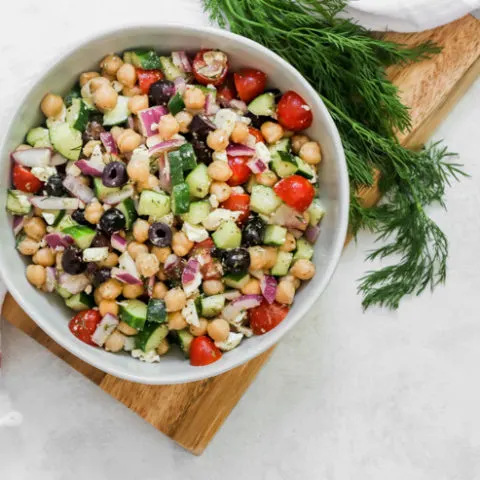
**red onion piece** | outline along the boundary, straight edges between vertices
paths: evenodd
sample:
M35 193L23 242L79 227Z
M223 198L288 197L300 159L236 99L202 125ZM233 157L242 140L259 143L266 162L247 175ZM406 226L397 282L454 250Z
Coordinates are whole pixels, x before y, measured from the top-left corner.
M116 154L118 154L118 149L112 134L109 132L101 132L100 134L100 138L105 148L107 153Z
M124 283L133 285L136 284L143 284L143 283L139 277L133 275L127 271L119 268L112 268L111 273L112 278L118 279L120 281Z
M224 296L226 300L234 300L240 297L241 296L241 292L237 290L231 290L223 293L223 297Z
M50 164L52 166L57 166L66 164L68 161L68 159L63 156L59 153L57 152L51 157Z
M188 261L186 266L182 274L182 284L184 285L189 284L195 281L198 273L200 272L200 262L194 258L190 258Z
M128 252L124 252L119 258L119 264L120 268L126 271L132 275L133 276L139 278L140 276L135 262Z
M301 213L292 208L285 204L282 204L275 212L272 218L272 223L294 229L302 230L302 231L306 229L308 223Z
M174 254L170 254L166 259L165 263L164 264L164 269L166 270L172 267L179 261L179 257L178 256Z
M186 89L187 84L186 83L185 79L182 77L176 77L174 81L175 89L175 93L180 93L178 94L183 95Z
M50 248L55 249L61 247L67 248L68 246L72 245L74 241L72 237L68 235L57 232L53 232L46 235L45 240Z
M176 66L183 71L183 72L188 73L192 72L192 66L190 61L185 51L176 51L172 52L172 61L174 64Z
M263 295L242 295L233 301L222 310L222 316L225 320L230 321L234 320L236 316L245 310L249 309L254 308L260 305L263 300Z
M113 233L111 237L111 244L112 248L121 252L125 252L127 248L127 240L116 233Z
M268 275L264 275L260 282L260 286L263 296L268 303L271 304L275 301L275 299L277 288L277 282L274 276Z
M64 187L73 195L85 203L89 203L95 196L95 195L92 189L82 183L81 182L78 177L70 176L72 175L67 175L63 182Z
M150 276L147 283L147 295L151 298L153 295L153 291L156 279L156 276L154 275Z
M133 116L131 114L129 117L128 115L127 122L128 128L135 129L135 120Z
M167 154L163 152L158 158L159 172L160 188L167 192L171 192L171 187L170 166Z
M293 235L295 239L298 239L302 237L303 235L303 231L297 229L293 229L291 228L287 230Z
M215 115L219 110L220 108L215 102L215 98L213 92L209 92L206 96L205 108L205 112L207 116Z
M52 292L55 290L56 282L56 269L53 267L47 267L46 270L46 279L45 283L46 291L48 292Z
M82 292L89 284L90 286L90 281L86 275L84 274L75 275L71 275L67 273L61 273L59 281L59 285L70 293L75 294Z
M105 167L105 164L91 160L82 159L75 162L75 165L81 170L83 174L97 177L101 177L103 171Z
M103 203L110 205L115 205L132 196L134 192L134 189L132 185L127 185L120 190L120 191L107 194L104 198Z
M39 208L43 210L74 210L79 208L79 199L75 198L63 197L55 197L38 196L34 197L30 197L29 200L34 206Z
M320 231L320 227L319 225L315 226L310 225L305 232L305 237L311 244L315 243L318 238Z
M167 108L161 105L142 110L138 112L138 117L140 129L141 133L145 136L148 137L158 134L157 126L160 121L161 117L167 114L168 112Z
M13 231L15 236L19 234L23 228L24 224L25 217L24 216L20 216L17 215L13 216L13 225L12 223Z
M263 172L267 170L267 166L263 161L258 158L254 158L247 162L247 165L255 175Z
M247 104L241 100L236 99L232 99L229 103L228 106L233 109L238 110L242 113L247 113L248 109Z
M234 144L229 144L226 149L226 151L228 155L237 156L246 156L253 157L256 153L255 149L245 145L241 144L237 144L233 143Z
M48 148L31 148L31 149L15 151L11 155L14 161L19 164L26 167L44 167L50 165L50 161L52 156L52 149Z
M110 336L118 325L119 321L117 317L113 315L108 313L102 319L97 326L92 336L92 341L99 346L103 346L108 337Z
M165 141L151 147L148 151L149 156L152 158L158 158L161 154L178 148L185 143L185 139L173 139Z

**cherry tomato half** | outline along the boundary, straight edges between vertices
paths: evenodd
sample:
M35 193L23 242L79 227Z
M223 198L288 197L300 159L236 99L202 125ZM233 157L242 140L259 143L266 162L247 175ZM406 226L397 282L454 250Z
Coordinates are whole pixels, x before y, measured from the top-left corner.
M283 179L274 185L274 192L288 205L300 212L304 212L311 204L315 194L315 191L311 183L303 177L298 175L293 175Z
M278 104L277 112L279 123L284 127L290 130L299 131L307 128L311 125L313 118L311 108L300 95L293 91L287 91L281 98Z
M33 175L29 169L17 164L13 168L12 178L15 188L24 192L33 193L38 192L42 188L43 184L38 178Z
M141 90L144 94L148 94L151 85L159 80L162 80L164 77L163 73L159 70L147 70L136 68L139 86Z
M245 102L249 102L259 95L265 90L267 79L266 74L262 71L250 68L245 68L234 74L235 87L241 100Z
M228 58L225 53L217 50L213 50L203 49L198 52L195 57L193 63L193 72L196 79L200 84L207 85L207 84L218 85L222 84L228 72Z
M234 84L232 76L228 76L225 83L217 88L217 100L220 105L224 107L228 107L231 101L236 98L236 93Z
M256 140L256 143L262 143L265 141L261 131L253 127L249 127L249 134L254 136Z
M193 366L202 366L207 365L213 363L218 360L222 357L221 351L217 348L212 340L206 336L198 336L193 339L190 346L190 364Z
M231 186L237 186L247 182L252 172L247 163L251 157L243 156L228 156L228 164L233 173L229 180L226 182Z
M256 335L261 335L271 330L284 320L288 313L289 307L285 305L282 305L276 302L269 304L264 300L259 306L249 310L249 314L250 326Z
M95 346L97 345L92 341L92 336L95 331L98 324L102 318L100 314L97 310L89 309L91 310L85 310L80 312L71 319L69 323L69 328L72 333L76 337L80 340L90 345Z
M221 204L221 207L233 211L238 211L242 212L241 216L238 218L238 222L242 223L248 218L249 214L250 196L247 194L237 194L233 193L227 200Z

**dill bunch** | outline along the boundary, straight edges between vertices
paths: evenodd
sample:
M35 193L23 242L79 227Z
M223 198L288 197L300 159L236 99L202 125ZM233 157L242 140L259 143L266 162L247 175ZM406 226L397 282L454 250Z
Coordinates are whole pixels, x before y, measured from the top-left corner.
M350 224L354 235L364 227L378 234L377 241L386 243L369 254L368 259L393 257L400 260L377 271L370 271L360 280L359 291L363 296L363 308L376 305L398 308L400 300L407 294L420 294L428 287L432 289L445 280L448 245L445 235L426 213L425 208L432 203L443 205L445 190L451 179L458 179L463 173L460 165L451 162L452 154L438 144L433 145L420 151L413 151L399 145L395 133L407 131L411 126L408 108L400 101L397 88L386 76L386 66L419 61L439 52L440 48L429 42L410 48L379 38L355 23L337 16L347 5L347 0L204 0L204 9L218 25L256 41L277 53L298 69L317 91L329 110L339 130L345 152L351 188ZM376 171L380 174L379 188L384 196L381 204L372 208L363 208L356 194L360 189L374 185Z

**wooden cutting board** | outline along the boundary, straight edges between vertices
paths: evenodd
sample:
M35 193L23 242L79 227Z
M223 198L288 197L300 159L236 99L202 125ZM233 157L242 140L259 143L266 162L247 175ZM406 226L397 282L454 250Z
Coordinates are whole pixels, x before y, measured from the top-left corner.
M122 402L159 430L194 454L201 454L272 353L273 348L244 365L217 377L189 384L166 386L146 386L125 381L104 373L80 360L54 342L23 312L9 294L2 309L5 318L98 385L107 393ZM388 73L400 90L404 103L410 107L413 123L412 131L400 137L402 143L410 147L416 147L426 142L435 129L480 73L480 22L471 16L466 16L452 24L419 34L388 34L388 38L396 42L413 45L429 39L444 47L442 53L427 61L409 66L392 68ZM366 205L374 205L380 197L377 189L373 188L360 193Z

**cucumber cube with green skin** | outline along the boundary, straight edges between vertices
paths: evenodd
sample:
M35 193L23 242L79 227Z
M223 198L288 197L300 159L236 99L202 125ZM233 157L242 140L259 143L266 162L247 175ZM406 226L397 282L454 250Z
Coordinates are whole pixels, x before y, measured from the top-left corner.
M178 151L180 154L182 165L184 171L189 171L194 169L197 165L197 159L192 143L185 143L180 147Z
M302 176L310 180L314 178L316 174L314 166L310 165L303 161L300 157L296 156L294 159L298 168L297 170L297 174Z
M138 214L142 216L150 216L155 219L159 219L170 213L171 209L170 201L170 197L166 194L149 190L145 190L141 193L137 210Z
M27 134L26 139L27 143L33 147L39 148L42 147L51 147L51 144L49 134L49 130L45 128L41 127L35 127L30 130Z
M296 250L293 259L294 260L302 259L309 260L313 257L314 250L312 245L305 239L301 238L296 241Z
M176 78L181 77L185 78L186 74L176 67L170 57L161 56L160 59L161 67L160 67L164 74L167 80L174 81Z
M190 354L190 347L194 337L188 330L184 329L184 330L177 331L176 335L176 339L180 347L184 353L186 358L189 358Z
M307 210L308 214L309 212L310 218L309 223L313 226L317 226L322 219L325 213L325 207L322 203L320 199L315 198Z
M277 255L277 259L275 264L271 270L271 274L275 276L283 276L287 275L293 258L293 254L289 252L279 251Z
M264 243L268 245L279 246L283 245L286 241L287 229L281 226L275 225L268 225L265 230L264 239Z
M225 299L224 295L219 294L219 295L208 296L201 299L201 304L202 316L209 318L215 317L217 315L223 310L225 303Z
M291 150L291 142L289 138L285 138L280 140L274 144L270 145L268 148L272 157L276 152L285 152L289 153Z
M272 188L261 185L254 185L252 189L250 200L250 209L258 213L267 215L272 213L281 205L282 201L275 193Z
M77 99L82 98L81 95L81 89L79 84L77 83L72 89L64 98L64 102L66 106L66 107L70 107L72 105L73 99Z
M32 205L28 199L28 197L30 196L19 190L8 190L7 195L7 202L6 207L9 212L16 215L27 215L32 210Z
M75 311L80 311L89 309L94 307L95 304L93 296L89 295L84 292L81 292L70 297L66 299L65 304L71 309Z
M228 249L240 247L241 243L241 232L237 225L232 220L222 222L216 231L212 235L216 247L223 249Z
M70 235L73 239L77 246L83 250L89 248L96 234L96 231L89 228L89 227L82 225L77 225L65 228L62 230L64 234Z
M170 169L171 184L174 186L180 184L184 182L184 178L182 160L181 155L179 150L175 150L177 151L172 151L168 153L168 158Z
M173 115L175 115L181 111L185 108L185 104L182 97L178 91L174 96L171 97L168 103L168 108L169 112Z
M199 198L203 198L208 195L210 186L212 181L208 174L207 170L207 166L204 164L198 164L189 174L186 178L186 182L190 189L190 194L195 197Z
M240 273L238 274L229 274L224 276L223 278L225 285L239 290L243 288L250 280L251 278L249 274L247 273Z
M211 204L207 201L197 201L195 202L191 202L189 208L188 212L182 215L182 219L187 222L193 225L197 225L203 222L204 219L208 216L211 211Z
M137 212L135 208L135 204L131 198L127 198L115 207L119 210L124 214L126 222L126 227L125 225L126 230L130 230L132 228L133 224L137 218Z
M74 221L70 215L65 215L59 222L56 226L56 230L62 232L66 229L73 226L79 225L78 223Z
M153 69L157 70L161 68L160 58L157 54L153 49L137 49L139 50L127 51L124 54L124 62L133 64L135 67L140 68L147 70Z
M85 129L89 119L89 110L85 103L84 103L82 99L76 98L72 100L71 106L67 108L66 119L67 123L77 130L83 132Z
M117 103L113 109L106 112L103 117L103 126L112 126L119 125L126 122L130 113L128 106L129 101L129 97L123 96L118 96Z
M66 158L70 160L78 160L83 146L82 135L80 131L75 129L66 122L60 122L58 123L54 123L49 130L50 140L55 150L57 151Z
M62 287L58 286L55 289L56 291L62 298L67 299L73 296L72 295L68 290L67 290Z
M120 310L120 319L125 322L132 327L139 330L143 330L147 317L147 305L143 302L139 300L135 299L119 302Z
M190 192L188 184L184 183L180 183L182 184L175 185L172 190L172 210L175 215L182 214L188 212L190 201Z
M260 116L272 116L275 112L275 97L273 93L269 92L260 95L250 102L248 106L248 110L255 115Z
M168 325L164 324L160 325L157 323L147 323L142 330L136 335L135 340L136 347L144 351L144 352L148 352L157 348L167 335L169 331Z
M297 164L293 155L283 151L276 151L272 156L272 168L279 177L284 178L292 175L297 172L298 168Z
M103 185L102 180L100 177L94 177L93 181L95 194L98 199L103 201L109 193L119 192L121 188L115 187L107 187Z
M164 300L151 298L149 301L147 308L147 321L150 323L156 323L158 324L167 322L167 315L166 306Z

